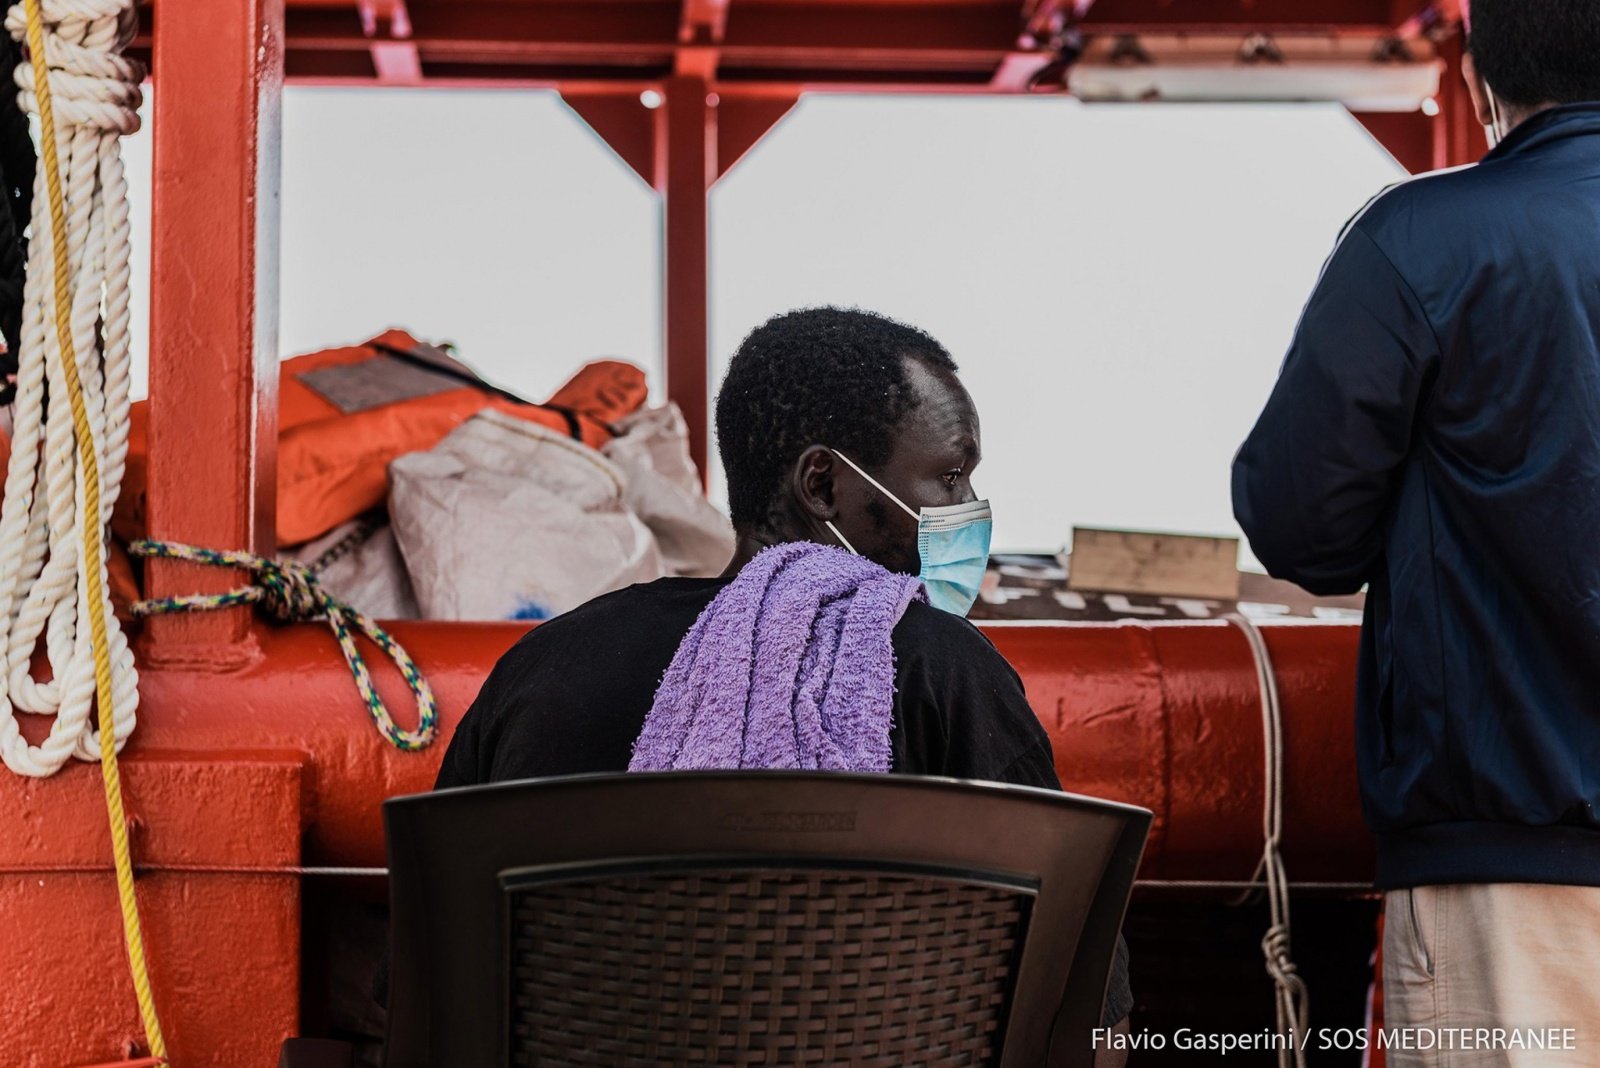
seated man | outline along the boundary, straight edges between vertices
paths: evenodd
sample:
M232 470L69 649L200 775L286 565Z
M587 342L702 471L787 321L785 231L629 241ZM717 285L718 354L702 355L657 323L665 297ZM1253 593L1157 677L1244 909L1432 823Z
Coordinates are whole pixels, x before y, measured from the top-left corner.
M925 509L968 528L981 512L970 479L981 455L978 416L947 351L921 331L863 311L820 308L779 315L751 333L732 359L717 402L716 420L737 542L735 556L719 579L668 578L610 593L537 627L500 660L453 737L436 785L443 788L526 778L668 766L741 766L736 743L731 762L661 763L656 750L682 751L682 738L664 748L654 713L688 669L686 636L724 591L806 554L828 556L838 572L851 570L840 548L865 559L856 568L906 583L891 617L892 695L887 655L881 692L886 706L883 770L1059 789L1050 743L1028 704L1019 676L965 616L981 578L987 543L963 560L920 558L918 514ZM1122 1022L1131 1008L1124 952L1120 944L1103 1022ZM862 766L853 764L746 762L742 766ZM734 673L741 685L755 686L749 667ZM908 578L922 573L928 594Z

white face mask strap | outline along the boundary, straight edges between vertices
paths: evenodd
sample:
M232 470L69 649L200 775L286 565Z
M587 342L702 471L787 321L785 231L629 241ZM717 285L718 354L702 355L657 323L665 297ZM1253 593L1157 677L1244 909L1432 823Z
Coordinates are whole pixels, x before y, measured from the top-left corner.
M1496 94L1488 86L1487 82L1483 82L1484 88L1491 115L1491 124L1488 130L1488 140L1491 148L1496 147L1504 135L1500 110Z
M845 548L853 555L861 556L860 555L838 529L832 521L825 521L825 525L841 544Z
M922 518L919 513L911 509L879 482L841 452L837 450L832 450L836 455L916 521Z

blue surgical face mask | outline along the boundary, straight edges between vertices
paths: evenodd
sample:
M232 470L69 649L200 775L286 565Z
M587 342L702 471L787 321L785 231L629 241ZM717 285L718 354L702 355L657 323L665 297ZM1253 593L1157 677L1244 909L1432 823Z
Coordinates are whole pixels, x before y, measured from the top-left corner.
M964 617L977 599L988 561L992 531L992 512L988 501L983 500L950 506L922 508L919 515L845 455L835 450L835 454L916 521L918 528L918 550L921 561L919 577L925 585L930 603L935 607ZM860 556L830 520L826 525L843 547Z

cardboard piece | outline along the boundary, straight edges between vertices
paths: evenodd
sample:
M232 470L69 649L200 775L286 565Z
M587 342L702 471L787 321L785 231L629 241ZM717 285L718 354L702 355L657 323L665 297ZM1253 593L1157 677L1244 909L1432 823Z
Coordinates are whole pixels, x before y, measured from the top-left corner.
M1082 528L1074 528L1068 571L1068 588L1076 590L1096 590L1233 600L1239 599L1238 538L1228 538Z

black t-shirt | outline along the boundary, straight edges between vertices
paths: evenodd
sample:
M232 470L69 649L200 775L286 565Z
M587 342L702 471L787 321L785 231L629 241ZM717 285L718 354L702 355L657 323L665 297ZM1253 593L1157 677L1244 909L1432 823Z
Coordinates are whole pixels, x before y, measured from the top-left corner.
M452 738L435 786L446 788L530 778L626 770L660 682L686 633L729 580L674 578L634 586L601 597L535 628L500 659ZM911 603L891 636L897 667L891 735L892 770L1060 790L1049 740L1027 702L1020 677L992 645L970 622L920 602ZM1105 1008L1107 1024L1119 1022L1130 1010L1125 950L1120 943Z
M625 770L661 680L687 631L727 583L726 579L665 579L605 595L534 629L501 658L453 738L436 785L441 788L536 777ZM903 773L947 776L1059 789L1048 738L1027 704L1020 678L983 635L967 621L919 602L910 604L892 636L896 662L896 690L891 733L892 769Z

